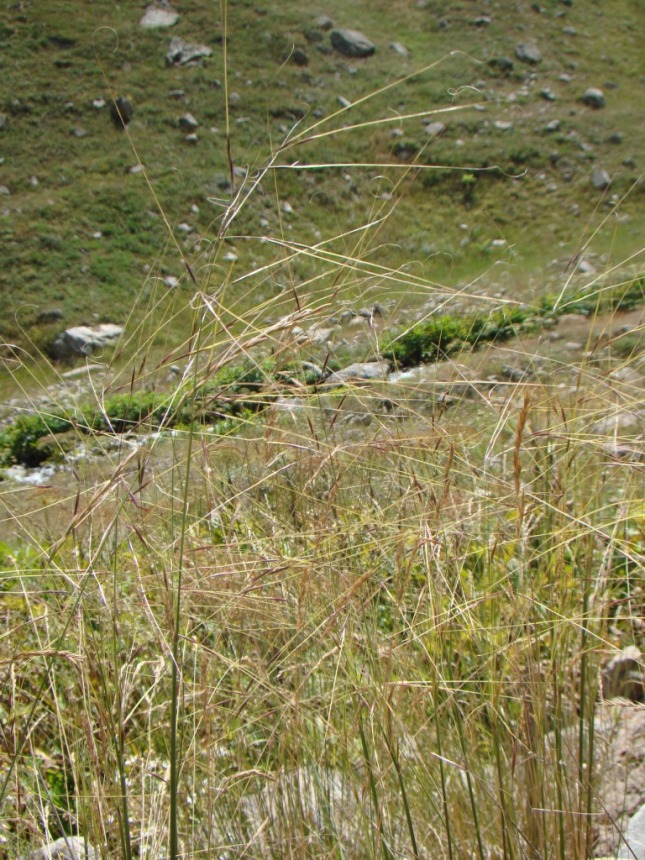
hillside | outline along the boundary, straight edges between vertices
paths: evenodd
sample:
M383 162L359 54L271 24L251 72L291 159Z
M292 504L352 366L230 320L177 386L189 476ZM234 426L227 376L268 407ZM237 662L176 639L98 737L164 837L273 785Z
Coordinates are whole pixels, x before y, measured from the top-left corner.
M4 91L1 146L2 311L0 337L29 349L46 348L62 328L82 323L138 320L161 288L177 313L194 288L181 257L189 261L200 288L208 290L281 258L280 242L325 243L328 251L347 253L359 239L333 239L376 218L383 221L359 237L362 256L372 247L379 264L418 276L417 285L368 283L359 275L346 289L419 302L435 282L462 287L501 260L515 296L540 291L546 264L557 258L556 276L585 243L610 266L638 251L643 224L642 185L635 187L645 156L642 109L644 70L638 43L643 21L637 0L602 3L453 3L448 15L442 2L328 2L319 11L340 27L359 28L376 45L375 54L365 59L347 58L331 47L330 33L303 2L243 2L229 6L226 35L217 5L189 0L175 5L180 16L173 28L141 28L144 3L57 3L20 2L0 9ZM274 296L286 283L314 282L306 290L325 290L338 272L301 253L286 267L246 281L234 298L247 306ZM273 166L220 241L224 206L269 163ZM211 55L193 63L168 65L166 55L172 37L209 47ZM135 110L126 135L110 120L110 98L127 94ZM587 88L601 88L606 104L597 110L581 101ZM518 45L537 46L540 62L518 60ZM179 297L155 277L180 279L187 292ZM592 185L593 171L607 171L612 185L601 188ZM236 189L231 189L227 153L227 125ZM188 113L199 125L182 129L180 119ZM179 341L189 328L181 319L175 332Z

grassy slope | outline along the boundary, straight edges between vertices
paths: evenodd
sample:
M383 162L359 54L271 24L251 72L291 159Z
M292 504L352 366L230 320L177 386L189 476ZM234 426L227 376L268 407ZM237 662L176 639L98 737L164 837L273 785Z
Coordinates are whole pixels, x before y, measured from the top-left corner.
M404 179L405 196L373 242L388 244L380 259L394 268L415 260L415 274L454 280L483 270L492 260L483 250L500 235L516 246L520 259L517 281L552 255L569 255L583 238L588 220L595 224L606 211L589 183L592 164L617 173L611 193L624 194L636 178L645 145L633 112L643 80L638 52L637 3L623 0L607 11L606 4L547 4L539 15L524 3L509 11L504 4L487 4L491 26L473 27L474 10L470 3L453 3L447 29L437 27L443 4L327 3L324 10L340 25L360 26L379 46L375 58L356 62L321 53L302 35L313 23L303 3L243 3L229 9L229 86L241 99L231 109L233 159L237 165L262 166L301 112L319 109L327 118L339 109L337 95L354 101L457 50L440 65L319 126L320 132L347 124L482 100L488 110L448 114L446 135L429 145L419 119L401 123L404 138L392 138L389 123L326 138L286 151L279 161L403 164L391 151L400 139L418 149L418 162L478 167L498 165L503 171L478 175L471 203L464 191L462 174L443 171ZM0 223L4 248L1 336L6 340L46 345L60 326L34 326L39 312L56 306L64 312L64 325L99 320L124 321L144 282L144 268L164 256L163 270L180 276L186 272L143 177L125 172L135 163L134 145L171 226L188 221L196 230L189 239L177 237L181 250L200 272L200 286L211 286L226 277L228 268L198 255L196 236L214 239L221 210L206 199L227 196L217 183L227 175L225 128L221 21L210 3L183 2L179 24L172 30L142 31L138 26L142 4L84 4L59 2L3 8L0 32L7 64L4 73L8 127L1 135L2 180L9 188ZM401 170L362 167L309 173L281 171L237 220L233 233L247 237L267 233L310 242L360 224L385 202L373 199L401 178ZM493 100L521 88L524 77L535 70L517 62L509 78L498 78L485 63L493 56L512 55L516 42L535 38L544 53L535 81L513 107ZM164 56L171 34L210 44L215 55L201 67L166 69ZM603 243L621 255L637 248L639 192L634 192L620 211L632 221L608 224ZM111 126L106 109L92 108L92 99L127 92L136 107L130 140ZM239 239L237 272L274 255L272 247ZM614 82L605 110L594 112L578 102L586 86ZM175 119L188 109L201 121L197 146L186 145ZM291 42L307 49L311 64L305 69L281 61ZM282 278L306 279L317 267L300 260ZM410 59L402 59L387 47L394 37L409 47ZM556 116L563 121L558 135L544 135L543 125ZM496 118L512 120L514 129L506 133L490 127ZM277 202L288 199L294 215L282 220ZM252 287L254 297L271 295L272 284ZM547 85L559 99L549 104L538 93ZM481 93L452 91L483 81ZM185 89L186 103L169 98L172 89ZM609 134L624 132L622 145L607 144ZM145 291L135 316L141 316L149 294ZM577 36L564 36L563 26L575 26ZM561 73L572 74L572 83L558 81ZM577 219L570 214L573 203L581 208ZM637 167L620 166L629 155Z

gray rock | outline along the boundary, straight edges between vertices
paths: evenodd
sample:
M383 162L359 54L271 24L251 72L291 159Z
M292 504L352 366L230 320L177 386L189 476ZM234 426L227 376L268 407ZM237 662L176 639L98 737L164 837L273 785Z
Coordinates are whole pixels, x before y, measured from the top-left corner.
M625 840L626 844L621 845L618 855L618 860L645 860L645 803L639 809L629 820L625 836Z
M164 28L170 27L175 25L179 18L179 14L168 5L164 3L163 5L151 5L146 8L146 12L139 22L140 26L147 29Z
M481 15L473 20L473 24L478 27L484 27L490 25L492 20L490 16L486 15Z
M130 101L122 95L110 102L110 116L113 122L118 128L123 129L130 123L133 115L133 107Z
M611 178L606 170L599 168L592 173L592 185L597 190L606 190L611 184Z
M68 329L58 336L50 348L50 353L54 359L63 359L75 356L87 356L94 352L114 343L123 333L124 327L116 324L106 323L93 326L79 326Z
M610 699L618 697L627 699L634 702L641 702L645 699L644 676L644 667L642 655L639 649L634 646L628 646L609 661L602 671L602 695L604 699Z
M512 59L505 56L497 57L491 59L488 64L493 68L503 73L508 73L512 71L514 67L514 63Z
M338 371L331 373L327 381L329 384L340 385L355 381L372 381L385 380L388 376L390 372L390 367L388 362L384 361L375 362L355 363Z
M551 121L545 125L543 130L548 133L553 133L559 131L561 126L561 122L556 119Z
M556 96L550 88L543 88L540 92L541 97L548 101L556 101Z
M331 32L331 43L333 48L345 56L355 58L365 58L373 55L376 49L374 44L362 33L356 30L350 29L338 29Z
M290 62L297 66L303 67L309 65L309 56L303 48L299 47L295 47L291 53L289 58Z
M166 61L168 65L185 65L211 56L213 52L212 49L206 46L188 43L178 37L173 37L170 42L168 50L166 54Z
M177 122L180 128L184 130L191 131L199 127L199 123L194 116L190 113L186 113L180 117Z
M41 312L38 316L36 322L39 324L46 324L62 320L63 318L63 313L60 309L56 308L52 308Z
M390 49L403 58L407 58L409 56L409 52L407 48L400 42L397 41L390 43Z
M425 131L429 136L434 137L444 132L446 127L444 123L439 121L435 121L427 124L424 128Z
M322 30L327 31L333 29L333 20L329 17L325 15L321 15L316 18L315 24Z
M98 852L81 838L74 836L59 839L45 846L26 855L22 860L99 860Z
M588 88L585 92L582 98L583 103L595 109L598 109L604 107L606 102L603 91L597 88Z
M518 44L515 49L515 54L518 60L525 63L532 64L537 64L542 61L543 57L541 52L535 43L528 42Z

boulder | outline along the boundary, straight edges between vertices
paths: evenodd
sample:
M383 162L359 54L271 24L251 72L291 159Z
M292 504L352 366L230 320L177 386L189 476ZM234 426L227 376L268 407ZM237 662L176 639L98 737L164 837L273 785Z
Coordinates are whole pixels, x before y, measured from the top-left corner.
M605 106L605 97L603 91L597 88L588 88L583 95L582 100L584 104L595 109L599 109Z
M185 65L192 62L195 62L212 55L212 49L206 46L188 43L178 37L173 37L170 42L168 50L166 54L166 61L168 65Z
M139 23L141 27L148 29L165 28L173 26L176 24L179 18L179 14L167 4L154 4L147 7L145 13Z
M59 839L41 848L31 852L22 859L24 860L98 860L99 856L95 849L81 838L76 836L67 836L69 837Z
M333 48L345 56L355 58L363 58L371 56L375 53L375 46L364 34L359 31L351 29L337 29L332 31L331 36L331 43Z
M124 327L116 324L106 323L93 326L78 326L67 329L58 336L50 348L50 354L55 359L63 359L75 356L87 356L98 350L113 344L123 333Z
M543 58L541 52L535 43L530 42L518 44L515 49L515 54L518 60L530 64L537 64L541 62Z

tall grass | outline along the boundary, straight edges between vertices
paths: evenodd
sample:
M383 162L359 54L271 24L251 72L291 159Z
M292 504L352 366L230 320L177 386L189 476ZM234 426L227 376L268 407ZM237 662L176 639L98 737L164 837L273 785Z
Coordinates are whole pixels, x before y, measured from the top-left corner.
M262 272L222 270L219 261L238 214L271 186L280 206L282 173L307 168L307 147L321 137L367 132L379 119L353 125L350 108L294 131L261 169L232 193L213 239L211 267L186 260L185 313L193 314L192 338L166 354L159 348L175 318L157 313L165 298L155 297L100 381L85 389L85 413L59 402L56 420L65 420L64 468L35 490L2 484L3 528L15 534L2 545L1 734L1 857L14 857L63 834L80 834L105 858L289 857L584 858L593 856L597 817L603 806L602 762L593 750L599 667L617 648L642 641L645 512L639 431L619 419L642 411L642 384L623 371L637 365L639 350L610 351L620 311L598 300L606 286L590 288L586 307L605 339L578 362L545 360L542 375L504 383L487 381L495 360L532 360L545 332L508 331L493 349L476 351L457 327L448 351L434 338L430 360L443 360L457 378L450 391L438 380L312 385L303 377L312 368L379 356L384 341L368 326L354 349L312 345L305 334L363 296L371 301L372 276L432 299L449 313L452 290L387 265L380 229L397 205L378 199L363 226L340 224L337 234L309 244L292 232L270 236L277 256ZM463 297L507 318L517 309L511 299L501 309L473 286ZM399 365L399 345L418 330L398 317L388 356ZM31 389L36 417L51 433L52 412ZM293 272L302 258L316 271L302 284ZM283 289L257 301L253 296L274 279ZM235 152L227 133L232 179ZM438 324L421 319L426 334Z

